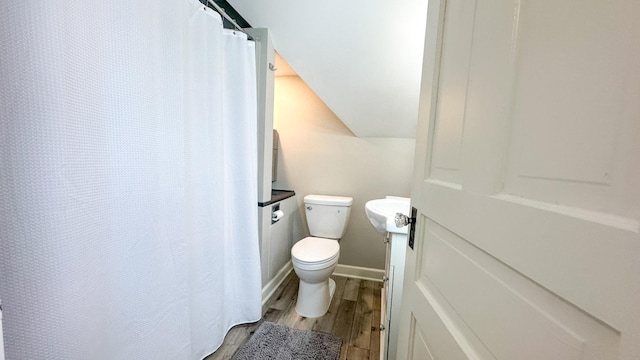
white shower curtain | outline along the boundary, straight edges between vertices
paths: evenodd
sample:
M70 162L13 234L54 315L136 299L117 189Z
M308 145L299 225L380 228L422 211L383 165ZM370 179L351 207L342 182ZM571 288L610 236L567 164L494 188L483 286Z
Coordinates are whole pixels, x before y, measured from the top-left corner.
M260 272L257 229L256 91L254 45L241 34L222 29L220 17L195 1L179 0L148 3L127 1L91 2L90 1L4 2L0 8L0 282L6 359L200 359L217 349L228 329L237 323L256 321L260 316Z

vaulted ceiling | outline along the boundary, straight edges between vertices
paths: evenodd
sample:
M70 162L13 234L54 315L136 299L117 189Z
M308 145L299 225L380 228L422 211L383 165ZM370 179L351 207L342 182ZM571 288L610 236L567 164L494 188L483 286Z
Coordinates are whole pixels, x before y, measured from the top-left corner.
M307 84L346 125L359 137L389 137L414 138L416 127L427 4L427 0L399 0L395 1L367 0L353 0L349 1L329 0L320 1L278 0L263 1L251 0L227 0L253 28L268 28L272 35L275 49Z

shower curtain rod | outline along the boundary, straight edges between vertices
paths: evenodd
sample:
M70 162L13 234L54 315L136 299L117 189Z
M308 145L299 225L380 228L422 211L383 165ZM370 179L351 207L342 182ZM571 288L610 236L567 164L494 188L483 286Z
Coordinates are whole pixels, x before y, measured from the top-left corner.
M224 9L211 0L207 0L207 3L212 6L213 6L216 11L222 16L226 19L239 31L247 35L248 39L250 40L254 40L254 38L243 30L236 22L235 20L228 15Z

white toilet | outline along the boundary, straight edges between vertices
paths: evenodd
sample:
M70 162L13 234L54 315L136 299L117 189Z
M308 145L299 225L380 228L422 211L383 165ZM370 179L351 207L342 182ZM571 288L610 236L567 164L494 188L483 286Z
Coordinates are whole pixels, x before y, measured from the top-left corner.
M336 287L335 282L330 277L338 262L340 247L338 241L343 235L346 229L353 201L351 197L316 195L308 195L304 197L306 218L311 236L298 241L291 249L293 267L300 280L296 308L298 314L305 317L319 317L324 315L328 309Z

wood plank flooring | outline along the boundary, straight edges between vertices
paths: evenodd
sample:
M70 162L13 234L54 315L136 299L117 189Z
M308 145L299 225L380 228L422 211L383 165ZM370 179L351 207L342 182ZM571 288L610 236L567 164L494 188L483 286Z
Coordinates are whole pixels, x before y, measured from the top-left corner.
M380 334L379 330L381 301L380 296L382 283L378 282L335 276L331 276L336 282L336 291L327 314L319 318L308 318L299 316L295 310L299 280L293 271L264 306L262 319L256 323L239 325L231 329L225 338L223 345L214 353L203 360L215 360L230 359L238 348L246 342L261 323L265 320L299 329L312 330L331 333L341 337L343 341L339 360L360 360L365 359L376 360L380 358Z

